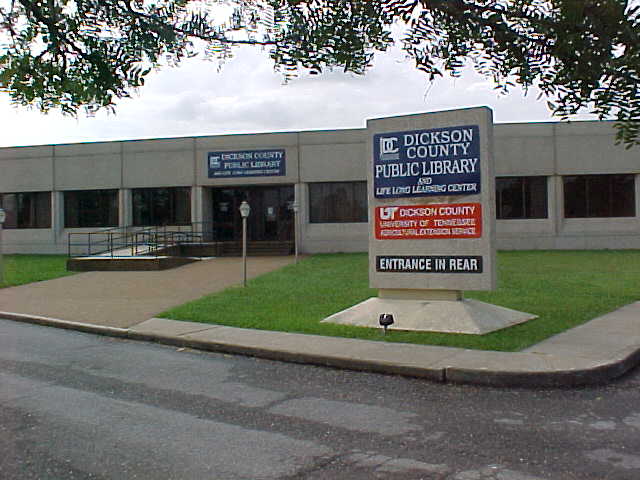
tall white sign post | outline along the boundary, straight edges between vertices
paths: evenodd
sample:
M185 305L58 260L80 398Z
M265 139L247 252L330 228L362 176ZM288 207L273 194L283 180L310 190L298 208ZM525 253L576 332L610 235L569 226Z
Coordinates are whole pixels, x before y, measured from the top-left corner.
M243 287L247 287L247 219L250 213L251 209L247 201L243 201L239 208L241 214L242 222L242 247L243 269Z
M6 219L6 214L4 210L0 207L0 284L4 283L4 273L3 250L3 241L2 237L3 225Z
M495 247L495 210L493 156L493 123L491 109L485 107L371 120L366 124L369 131L368 164L369 236L369 279L371 287L378 289L378 296L330 317L326 321L374 327L381 315L391 314L395 320L394 327L399 329L482 334L531 319L531 315L463 298L463 290L493 290L496 286Z
M297 265L299 258L299 213L300 207L298 202L294 201L292 205L292 209L294 214L294 248L295 262Z

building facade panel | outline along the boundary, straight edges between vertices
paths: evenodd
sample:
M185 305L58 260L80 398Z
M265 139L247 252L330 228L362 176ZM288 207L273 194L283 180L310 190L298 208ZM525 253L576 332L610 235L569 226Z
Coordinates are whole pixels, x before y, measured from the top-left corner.
M104 154L69 156L56 156L54 160L54 185L56 190L87 190L117 188L122 187L122 155L118 154Z
M51 254L66 253L64 245L58 245L57 239L54 230L50 229L21 229L17 230L9 229L3 229L2 236L4 253L32 254L32 253L45 254Z
M195 180L193 150L181 150L175 151L123 152L123 187L128 188L160 187L169 186L192 186Z
M118 201L111 201L109 222L122 226L132 225L137 210L133 203L147 195L137 189L186 187L190 194L180 191L180 208L174 216L152 215L148 218L178 218L182 224L190 213L191 222L215 225L229 217L243 198L253 198L255 227L274 238L286 238L292 232L293 200L299 204L300 251L305 253L364 251L368 248L368 222L357 215L359 184L367 179L367 152L371 139L367 129L351 129L248 135L233 135L89 143L47 146L0 148L0 195L39 192L52 195L50 228L11 228L4 231L4 252L66 253L69 233L89 231L94 227L67 227L65 196L68 192L116 190ZM640 147L628 149L615 145L615 130L610 122L574 122L565 124L545 123L494 125L494 140L498 211L496 231L498 249L640 248ZM284 175L208 178L208 152L236 152L279 149L285 150L286 171ZM99 203L90 193L74 199L86 218ZM165 191L156 190L146 203L160 209ZM543 206L539 198L542 182L546 182L546 219L539 213ZM623 185L625 199L621 200L617 185ZM613 185L607 194L602 185ZM617 175L611 182L604 175ZM569 193L571 202L564 204Z
M0 161L5 160L34 159L41 158L50 158L54 156L54 146L50 145L44 145L40 146L9 147L0 148Z
M19 157L0 159L0 192L19 192L42 191L49 191L53 189L53 156L45 156L47 157L24 158Z
M368 223L342 223L340 224L313 224L307 225L303 237L304 252L323 253L363 252L368 250ZM339 237L340 241L336 242Z
M190 186L194 184L195 178L194 152L195 140L191 138L179 138L177 139L159 139L122 142L123 186L129 188L161 187L176 186Z
M612 122L575 122L568 124L556 124L557 173L561 175L586 174L603 174L640 173L640 153L637 147L627 149L622 145L615 145L615 130Z
M494 125L494 147L496 162L496 176L529 175L550 175L555 173L554 124L536 123L524 125L518 124Z
M358 143L301 145L301 181L306 182L352 181L365 179L366 175L366 147L365 142Z
M368 135L366 127L361 129L324 130L314 131L304 131L299 133L299 141L300 145L323 145L330 144L334 145L345 144L365 144L368 139Z

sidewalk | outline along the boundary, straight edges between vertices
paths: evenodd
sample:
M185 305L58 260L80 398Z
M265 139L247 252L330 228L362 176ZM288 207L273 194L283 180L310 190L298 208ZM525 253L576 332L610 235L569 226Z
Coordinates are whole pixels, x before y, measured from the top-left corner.
M392 343L246 329L154 318L156 314L173 306L240 282L240 260L221 257L161 272L90 272L43 282L0 290L0 318L65 328L138 340L154 341L170 345L356 370L426 378L434 381L502 386L545 387L573 386L606 382L618 377L640 363L640 302L636 302L544 341L522 352L511 353ZM292 262L292 257L252 257L249 263L249 276L253 277Z
M86 272L50 280L0 290L0 311L47 317L105 326L127 328L140 323L168 309L242 282L242 264L239 258L223 257L199 261L169 270L157 271L110 272ZM294 261L293 257L251 257L247 264L248 278L252 278L282 267Z

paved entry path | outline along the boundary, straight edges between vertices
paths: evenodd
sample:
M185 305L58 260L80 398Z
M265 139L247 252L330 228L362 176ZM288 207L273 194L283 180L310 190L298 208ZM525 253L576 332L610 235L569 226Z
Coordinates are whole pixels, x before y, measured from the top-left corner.
M86 323L116 327L127 328L149 319L167 309L242 282L242 258L226 257L202 260L170 270L145 272L87 272L61 278L15 287L0 289L0 311L28 314ZM294 262L294 256L276 257L249 257L247 269L249 279Z

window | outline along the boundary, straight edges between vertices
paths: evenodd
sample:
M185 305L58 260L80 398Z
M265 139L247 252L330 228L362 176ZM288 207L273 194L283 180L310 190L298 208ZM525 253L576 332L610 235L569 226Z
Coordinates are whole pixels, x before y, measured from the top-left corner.
M497 219L527 219L548 218L547 189L547 177L541 176L530 176L526 177L500 177L496 178L496 213Z
M564 212L566 218L626 217L635 216L635 186L634 175L628 174L617 174L613 175L590 175L568 176L563 177L564 193Z
M358 222L367 222L368 217L367 206L367 187L366 182L329 182L325 183L309 183L310 219L310 223L335 223Z
M87 191L72 191L64 192L64 200L65 228L109 227L114 227L118 225L118 190L89 190Z
M133 224L137 226L154 225L189 225L191 222L191 212L190 187L172 187L170 188L154 188L134 189L132 194L133 214Z
M6 211L6 220L2 227L10 229L51 228L51 192L26 192L24 193L12 193L0 194L0 206Z

